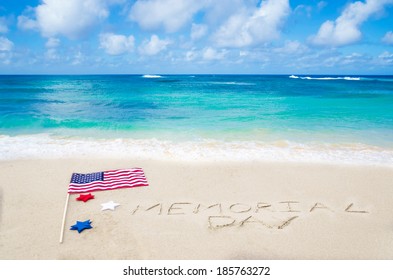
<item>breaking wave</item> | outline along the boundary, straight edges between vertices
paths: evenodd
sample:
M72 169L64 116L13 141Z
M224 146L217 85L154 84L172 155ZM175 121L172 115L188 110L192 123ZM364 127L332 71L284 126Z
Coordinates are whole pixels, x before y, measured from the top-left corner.
M132 139L128 138L110 139L105 139L58 137L46 134L31 134L33 135L14 136L0 135L0 160L29 159L56 159L89 157L90 158L132 158L162 160L201 161L268 161L291 162L313 162L346 164L379 165L393 167L393 150L364 144L336 144L322 143L306 144L284 140L271 142L253 141L222 141L211 139L204 139L197 141L188 141L178 142L159 140L154 138L148 139Z
M156 75L146 74L141 77L146 78L162 78L162 76L160 75Z
M292 75L288 77L294 79L312 80L341 80L358 81L362 79L359 77L315 77L303 76L299 77L299 76Z

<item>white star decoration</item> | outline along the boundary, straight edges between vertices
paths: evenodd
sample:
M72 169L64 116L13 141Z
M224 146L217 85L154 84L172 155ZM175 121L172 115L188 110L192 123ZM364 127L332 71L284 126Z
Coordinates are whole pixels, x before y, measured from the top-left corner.
M116 207L120 205L120 204L112 202L114 201L109 201L109 202L101 204L102 208L101 211L108 210L110 210L114 211Z

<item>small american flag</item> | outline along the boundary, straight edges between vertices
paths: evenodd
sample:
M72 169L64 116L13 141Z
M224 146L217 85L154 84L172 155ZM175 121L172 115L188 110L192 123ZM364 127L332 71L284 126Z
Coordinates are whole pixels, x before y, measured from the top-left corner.
M130 169L124 169L112 170L87 174L73 173L71 179L69 186L68 193L79 193L95 191L100 191L117 189L122 188L128 188L144 186L148 186L148 183L144 174L143 170L140 168L134 168Z

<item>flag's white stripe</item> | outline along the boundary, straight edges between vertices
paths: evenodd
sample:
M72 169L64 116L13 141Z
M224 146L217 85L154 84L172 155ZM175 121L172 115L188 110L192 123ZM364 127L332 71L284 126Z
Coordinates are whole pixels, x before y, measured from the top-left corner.
M71 184L70 183L69 188L80 188L78 189L88 188L92 186L99 185L110 187L120 184L126 183L131 184L143 183L147 183L147 180L131 180L133 181L126 180L122 180L124 181L112 182L108 183L100 181L95 182L88 185L82 184Z
M80 188L74 189L70 188L69 191L70 193L77 192L87 192L97 190L111 190L121 188L130 188L135 187L148 186L147 182L146 184L123 184L112 187L100 186L93 186L89 188L85 189L78 189Z

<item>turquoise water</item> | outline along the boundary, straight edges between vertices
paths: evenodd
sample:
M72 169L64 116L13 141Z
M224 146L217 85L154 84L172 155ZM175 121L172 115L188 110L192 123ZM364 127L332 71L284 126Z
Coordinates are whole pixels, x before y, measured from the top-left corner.
M59 137L89 137L104 139L122 138L127 139L155 139L175 141L191 141L205 139L214 139L222 141L255 141L270 142L285 140L303 143L358 143L393 148L393 76L271 76L249 75L173 75L153 76L131 75L104 75L102 76L0 76L0 135L13 136L43 134Z
M98 156L111 157L195 160L201 159L306 161L379 164L393 166L393 76L292 76L230 75L104 75L100 76L0 76L0 159L87 157Z

